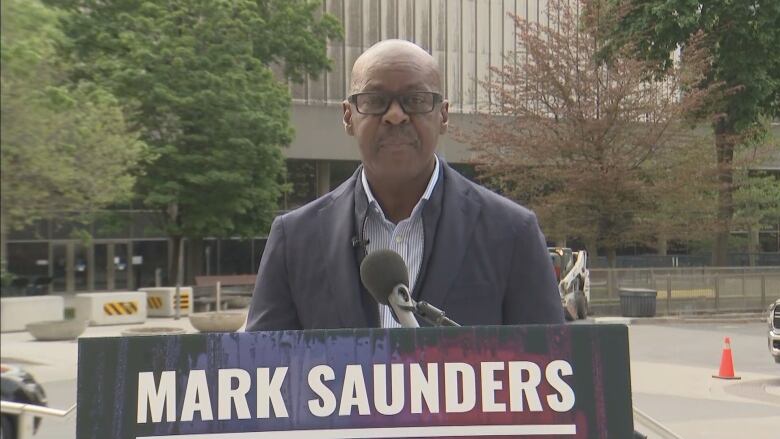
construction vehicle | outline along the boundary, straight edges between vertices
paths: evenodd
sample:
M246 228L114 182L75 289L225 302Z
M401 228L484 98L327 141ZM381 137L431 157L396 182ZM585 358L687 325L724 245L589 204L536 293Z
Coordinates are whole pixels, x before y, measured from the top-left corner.
M565 318L570 321L587 318L590 299L590 282L589 271L587 267L587 253L583 250L573 252L571 248L561 247L548 247L554 269L561 299L565 312Z

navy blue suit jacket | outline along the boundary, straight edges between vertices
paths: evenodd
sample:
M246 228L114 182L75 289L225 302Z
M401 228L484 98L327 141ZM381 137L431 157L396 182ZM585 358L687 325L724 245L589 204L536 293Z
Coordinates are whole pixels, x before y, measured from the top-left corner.
M535 216L531 211L464 178L442 161L440 179L431 198L423 210L425 242L421 272L412 295L418 300L424 300L445 311L450 318L463 325L563 323L563 312L550 258ZM356 190L360 190L358 170L350 179L328 194L298 209L278 217L274 220L260 265L247 320L246 331L299 329L379 327L377 305L363 287L359 277L359 253L353 245L356 229Z

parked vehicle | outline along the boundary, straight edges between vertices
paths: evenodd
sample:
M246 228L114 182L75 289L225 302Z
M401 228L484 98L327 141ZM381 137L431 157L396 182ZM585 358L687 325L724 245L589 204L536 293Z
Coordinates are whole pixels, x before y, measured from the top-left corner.
M45 393L42 387L30 374L19 367L8 364L0 364L0 400L14 402L47 406L47 399ZM15 439L18 429L18 416L4 413L0 417L0 439ZM36 432L41 422L41 417L35 417L33 425L33 431Z
M570 248L556 247L548 248L554 268L560 296L565 312L566 319L570 321L580 319L587 318L590 299L590 282L589 271L587 267L587 255L584 250L575 252Z
M767 318L767 322L769 326L768 339L768 344L769 350L776 363L780 363L780 299L777 299L774 303L769 306Z

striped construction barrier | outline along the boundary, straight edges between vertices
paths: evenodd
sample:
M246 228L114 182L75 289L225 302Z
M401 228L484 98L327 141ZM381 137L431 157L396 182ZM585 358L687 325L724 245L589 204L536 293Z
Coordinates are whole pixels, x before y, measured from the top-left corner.
M97 292L95 293L82 293L76 294L75 307L77 318L89 319L92 325L104 325L138 323L145 322L147 315L147 298L145 292Z
M131 302L111 302L103 304L103 309L105 314L110 316L115 315L126 315L133 314L137 313L139 308L137 302L129 301Z
M147 312L150 317L170 317L175 315L176 287L147 287L138 290L147 294ZM180 301L179 303L180 315L189 315L193 310L193 292L192 287L180 287Z

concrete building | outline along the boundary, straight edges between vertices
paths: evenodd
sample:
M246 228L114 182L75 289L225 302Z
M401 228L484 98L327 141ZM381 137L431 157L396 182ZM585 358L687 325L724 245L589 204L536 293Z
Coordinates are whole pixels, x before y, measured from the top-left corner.
M322 9L338 18L344 26L344 40L328 45L328 53L333 62L333 69L316 79L307 78L302 84L290 84L293 101L293 124L296 130L295 141L284 150L294 190L282 203L282 210L289 210L314 199L347 178L358 165L359 157L355 141L344 133L341 118L341 104L347 93L352 64L364 50L381 39L400 38L415 42L435 56L442 68L444 92L450 103L452 127L466 126L473 113L490 108L490 98L479 85L479 80L487 78L489 65L501 65L504 53L514 46L514 25L507 12L533 17L539 16L545 0L324 0ZM130 289L154 284L156 275L166 281L171 252L167 238L153 228L154 212L127 211L119 215L123 219L98 219L87 227L91 240L80 239L76 225L56 220L42 221L23 231L10 233L8 243L8 270L18 276L16 287L23 289L39 282L41 289L55 292ZM204 258L207 274L251 273L256 270L264 243L263 237L249 240L229 239L207 240ZM469 158L468 146L446 136L439 148L439 155L457 166Z
M515 33L514 22L508 13L539 19L545 0L326 0L323 5L323 10L337 17L344 26L344 40L328 46L328 53L333 62L333 69L316 80L309 78L302 84L291 86L293 101L293 123L297 129L296 138L285 153L293 168L304 163L316 170L316 184L307 190L309 199L313 192L323 194L336 183L342 181L355 167L359 158L354 140L345 135L341 119L341 104L348 93L352 64L364 50L380 40L398 38L414 42L436 57L442 72L443 92L450 103L451 127L467 130L476 113L487 111L491 106L491 97L479 82L490 79L489 66L503 66L505 54L515 48ZM451 163L465 163L470 157L468 147L451 135L441 139L438 154ZM302 200L296 199L287 204L286 208L294 207Z

